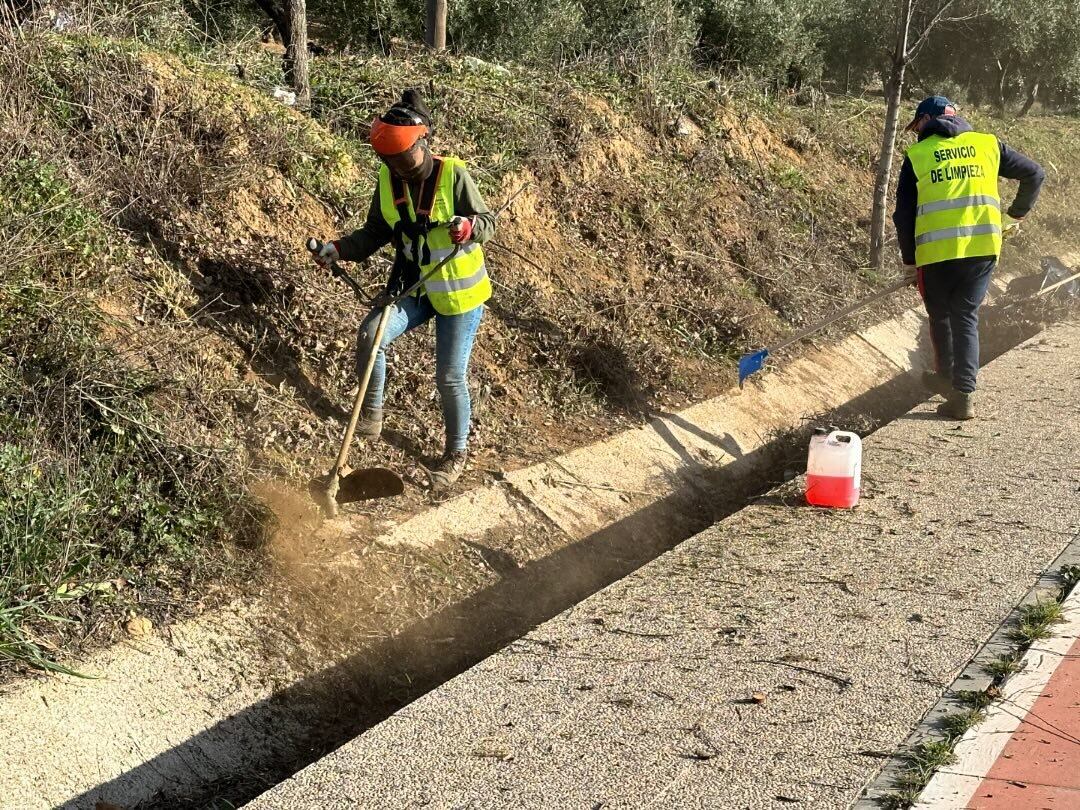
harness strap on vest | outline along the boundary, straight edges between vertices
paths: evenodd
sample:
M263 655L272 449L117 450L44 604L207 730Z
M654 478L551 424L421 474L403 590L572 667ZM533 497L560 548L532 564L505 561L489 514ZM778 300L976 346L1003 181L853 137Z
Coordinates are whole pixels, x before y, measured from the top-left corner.
M439 158L433 158L433 169L428 179L422 186L416 208L418 217L423 216L429 218L435 202L436 193L440 183L444 162Z
M430 249L426 237L432 226L430 216L434 203L444 164L442 160L436 157L433 161L432 171L421 186L415 206L415 221L410 213L408 189L405 180L390 172L391 189L399 217L394 229L394 243L401 256L405 254L405 235L410 239L412 255L407 259L411 270L418 271L420 267L430 263Z

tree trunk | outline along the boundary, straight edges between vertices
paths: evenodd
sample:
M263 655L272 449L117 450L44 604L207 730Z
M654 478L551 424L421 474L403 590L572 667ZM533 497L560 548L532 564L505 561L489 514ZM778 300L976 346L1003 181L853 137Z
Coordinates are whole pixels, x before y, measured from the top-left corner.
M1028 96L1018 114L1018 117L1022 118L1029 112L1036 101L1040 87L1041 81L1037 79L1036 80L1029 89Z
M307 33L306 0L286 0L283 8L278 6L275 0L253 0L255 4L271 19L285 49L283 63L285 78L296 94L296 107L303 110L310 109L311 99L309 56Z
M427 0L426 35L426 42L429 47L436 51L446 50L447 0Z
M1008 76L1008 65L1002 65L998 60L997 65L999 71L998 92L998 108L999 116L1003 119L1007 116L1008 104L1006 93L1006 88Z
M870 263L873 268L880 269L883 263L886 238L886 213L896 141L899 125L899 113L901 105L906 65L901 63L894 66L893 75L887 93L887 109L875 180L871 227L871 250Z
M306 0L287 0L286 15L291 36L290 41L286 43L285 68L286 77L296 93L296 108L303 110L311 109L311 93L306 11Z
M914 0L898 0L899 11L896 47L894 52L890 79L886 88L887 110L875 181L870 234L870 265L875 269L880 269L884 260L886 220L886 211L899 121L900 107L902 102L905 74L909 57L908 53L911 19Z

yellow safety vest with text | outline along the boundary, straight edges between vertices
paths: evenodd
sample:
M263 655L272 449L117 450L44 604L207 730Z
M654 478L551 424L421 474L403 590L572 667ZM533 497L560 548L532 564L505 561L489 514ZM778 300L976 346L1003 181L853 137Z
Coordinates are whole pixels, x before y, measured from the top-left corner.
M454 315L468 312L484 303L491 297L492 289L487 273L483 250L477 242L462 244L454 260L448 262L423 285L422 291L429 299L437 313L444 315ZM433 222L448 223L454 216L454 188L455 168L464 164L456 158L444 157L438 159L435 193L429 216ZM454 247L446 225L434 229L427 234L426 241L430 254L430 262L421 265L421 274L425 275L453 252ZM379 177L380 205L382 216L391 228L395 227L401 218L393 190L389 169L383 164ZM416 222L416 208L406 187L407 207L411 221ZM402 235L404 253L411 259L413 255L413 245L408 236Z
M954 259L999 256L1002 242L1002 221L998 186L1000 147L996 136L968 131L955 137L931 136L910 147L907 153L917 178L918 190L918 205L915 228L916 264L921 267Z

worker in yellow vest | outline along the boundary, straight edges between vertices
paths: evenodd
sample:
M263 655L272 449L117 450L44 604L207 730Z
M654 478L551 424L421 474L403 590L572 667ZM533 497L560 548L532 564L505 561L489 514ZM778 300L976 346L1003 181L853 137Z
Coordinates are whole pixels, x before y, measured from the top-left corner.
M991 135L975 132L967 121L957 115L956 106L944 96L933 96L920 103L907 130L918 134L918 142L909 148L898 182L896 210L893 217L904 264L913 269L928 315L937 372L924 375L926 386L947 398L937 411L947 417L961 420L974 418L974 395L979 362L978 317L1002 244L1002 217L998 177L1020 180L1020 189L1007 214L1019 221L1034 207L1045 175L1041 166Z
M383 161L365 225L350 235L326 243L315 260L328 267L337 260L362 261L392 242L395 248L395 260L387 288L361 326L358 341L358 356L361 369L369 354L384 301L404 291L457 250L454 255L418 292L394 306L378 354L356 432L373 440L381 434L386 370L385 347L404 333L435 320L435 372L446 432L445 454L428 472L434 490L450 489L465 469L471 418L471 402L467 379L471 350L491 289L481 244L494 236L495 220L462 161L455 158L434 156L430 148L431 117L418 91L410 90L385 114L373 122L369 142Z

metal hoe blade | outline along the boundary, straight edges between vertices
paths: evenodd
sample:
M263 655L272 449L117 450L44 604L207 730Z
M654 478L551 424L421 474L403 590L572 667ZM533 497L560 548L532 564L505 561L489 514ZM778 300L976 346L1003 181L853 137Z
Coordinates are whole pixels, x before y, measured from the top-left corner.
M341 478L336 500L339 503L347 503L398 496L402 494L405 488L403 479L396 473L386 468L375 467L356 470Z

